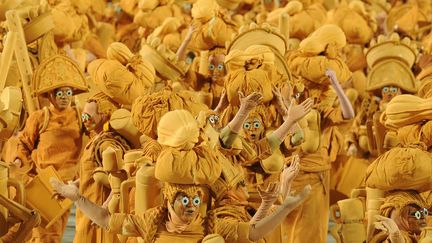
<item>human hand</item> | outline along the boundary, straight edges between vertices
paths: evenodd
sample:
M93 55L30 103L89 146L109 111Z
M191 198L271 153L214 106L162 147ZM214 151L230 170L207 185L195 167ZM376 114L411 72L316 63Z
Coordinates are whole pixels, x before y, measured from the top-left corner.
M227 99L226 89L223 89L221 95L220 99L217 106L214 110L216 114L220 115L225 109L229 104L228 97Z
M275 182L273 182L269 184L266 190L262 190L261 187L258 186L258 192L263 202L270 205L274 205L273 204L277 199L279 195L280 187L279 183Z
M296 154L292 159L291 165L289 167L285 167L280 177L281 193L281 194L285 199L289 195L292 181L293 181L298 174L300 170L300 157Z
M397 225L393 219L385 217L381 215L375 215L376 222L374 222L374 225L376 229L381 230L388 233L389 234L389 238L392 243L401 243L405 242L404 238L403 238Z
M199 24L195 22L194 22L189 26L188 31L186 35L186 39L190 40L195 32L197 32L198 28L199 28Z
M55 178L50 178L50 182L55 192L53 196L53 197L58 198L67 198L73 201L77 201L81 196L79 192L79 190L75 183L71 181L69 181L67 185L60 181Z
M293 98L288 109L288 118L292 120L291 121L295 122L299 120L309 113L312 108L313 104L313 100L309 98L307 99L299 105L295 105L295 102Z
M325 75L330 79L331 84L333 87L334 88L339 90L343 90L337 78L336 72L334 70L330 69L326 69Z
M243 93L239 91L238 93L239 95L240 105L240 109L245 109L243 110L249 111L251 110L261 103L263 98L261 93L257 92L254 92L245 97Z
M280 114L285 118L287 115L288 111L286 106L286 102L284 102L284 99L281 93L281 91L280 89L273 86L272 88L272 92L275 98L276 102L276 107ZM288 104L289 106L289 103Z

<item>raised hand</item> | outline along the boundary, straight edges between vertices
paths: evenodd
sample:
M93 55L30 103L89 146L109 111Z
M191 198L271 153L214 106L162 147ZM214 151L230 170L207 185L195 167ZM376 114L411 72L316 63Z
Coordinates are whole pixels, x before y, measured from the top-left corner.
M403 237L400 233L400 231L397 225L393 219L385 217L381 215L376 215L375 218L377 220L374 224L376 229L381 230L388 233L389 235L388 239L389 238L392 243L404 243L405 241Z
M275 182L273 182L269 184L266 190L262 190L259 186L257 189L258 189L258 192L263 202L270 205L274 205L273 204L277 199L279 195L280 190L280 186L279 183Z
M240 105L240 109L245 109L246 111L250 111L254 108L261 103L263 98L261 93L257 92L254 92L249 95L245 97L243 93L239 91L238 93L239 95Z
M276 104L275 104L278 111L282 116L283 117L285 117L286 116L288 112L286 104L282 95L280 89L273 86L272 89L273 94L276 100Z
M299 105L295 105L295 102L293 98L291 101L291 103L288 109L288 118L295 122L299 120L309 113L312 108L314 103L312 99L308 98L310 99L307 99Z
M227 96L226 89L223 89L221 95L220 99L218 103L218 104L214 110L215 113L219 115L223 112L228 105L229 104Z
M60 181L54 178L50 178L50 182L55 192L54 197L58 197L59 196L65 198L67 198L73 201L77 201L81 196L78 188L74 182L70 181L67 185Z
M281 174L280 179L281 190L281 195L285 198L289 195L292 182L298 174L300 170L300 159L298 155L295 155L292 159L291 165L289 167L285 167L285 168Z

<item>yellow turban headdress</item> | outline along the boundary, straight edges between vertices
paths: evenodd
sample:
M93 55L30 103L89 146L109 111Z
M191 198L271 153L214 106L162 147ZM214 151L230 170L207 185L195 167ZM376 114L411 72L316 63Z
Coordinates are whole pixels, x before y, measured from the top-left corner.
M198 142L199 132L199 128L197 122L189 111L183 110L175 110L167 113L163 116L159 122L157 130L158 134L158 142L162 145L173 147L181 149L190 149Z

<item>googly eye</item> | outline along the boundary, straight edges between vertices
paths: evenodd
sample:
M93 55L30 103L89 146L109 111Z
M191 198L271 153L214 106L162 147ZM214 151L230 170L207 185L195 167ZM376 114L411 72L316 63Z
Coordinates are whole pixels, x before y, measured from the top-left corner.
M390 90L389 89L388 87L384 87L383 90L384 93L386 93Z
M218 66L218 70L221 71L224 69L224 65L223 64L219 64Z
M397 93L397 91L398 89L393 87L392 89L391 87L391 92L393 93Z
M212 116L210 117L209 118L209 122L213 124L215 123L215 120L213 116Z
M417 220L420 220L422 216L421 212L420 211L416 211L414 215Z
M71 96L73 95L73 91L71 90L67 90L66 93L66 95L70 97Z
M428 216L428 209L427 208L423 208L423 214L424 216Z
M193 204L196 206L200 205L201 201L201 199L197 196L196 195L193 199Z
M216 116L213 116L216 123L219 121L219 116L215 115Z
M254 128L260 128L261 125L259 121L258 123L257 121L253 123Z
M249 122L245 122L247 123L244 123L243 127L245 128L243 129L250 129L251 128L251 124Z
M61 91L57 91L55 94L55 96L59 98L63 96L63 92Z
M187 206L189 203L189 198L185 196L185 197L182 198L181 201L184 206Z
M85 113L84 115L83 113L81 117L83 122L84 120L85 122L86 118Z
M212 64L209 65L209 70L213 71L215 68L216 67Z

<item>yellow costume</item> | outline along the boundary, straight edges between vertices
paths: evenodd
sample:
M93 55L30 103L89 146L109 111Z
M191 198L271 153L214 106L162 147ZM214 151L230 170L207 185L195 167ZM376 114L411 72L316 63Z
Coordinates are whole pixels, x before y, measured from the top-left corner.
M110 45L107 52L108 59L99 59L90 63L88 67L89 72L95 82L96 86L103 92L119 104L130 105L135 101L135 99L147 93L149 89L153 86L155 75L155 71L153 66L139 55L133 55L129 49L122 43L115 42Z
M311 111L300 123L305 135L305 142L298 147L296 152L301 154L300 172L292 184L292 191L300 191L305 185L309 184L313 187L311 194L304 203L294 210L286 219L283 229L283 237L289 242L325 242L327 238L327 230L329 203L330 174L331 162L335 161L343 145L343 137L337 126L344 120L341 109L335 107L336 95L329 87L330 81L325 74L326 68L334 69L337 77L343 83L350 78L351 73L347 66L338 55L338 50L346 45L345 36L341 29L334 25L324 25L301 42L299 50L295 51L288 56L288 63L294 75L300 78L302 82L294 85L300 94L304 91L306 97L313 98L317 102L316 109Z
M18 138L19 139L16 157L22 161L22 166L21 171L30 175L37 173L37 169L52 166L57 170L61 178L64 182L75 179L77 175L78 163L82 142L82 136L80 116L75 108L69 106L61 110L56 108L52 105L43 109L30 114L25 126ZM68 58L60 55L55 55L46 60L39 65L34 74L35 90L37 95L45 95L60 87L71 87L75 94L86 91L85 80L77 64ZM65 213L58 222L47 229L40 227L34 229L33 234L33 242L60 242L66 224L68 213Z
M196 218L181 231L181 233L171 232L168 230L167 222L170 222L167 206L163 205L147 210L144 214L140 215L112 214L110 218L109 227L110 232L129 236L142 237L145 242L168 243L178 242L193 243L201 242L205 235L204 220L201 214L198 214ZM180 192L184 192L188 195L194 193L203 193L202 187L189 185L165 185L163 193L167 203L173 203L176 194Z
M102 134L94 135L86 146L80 159L80 182L79 189L81 194L98 205L102 205L108 197L111 189L94 181L93 174L96 168L102 166L102 152L109 147L120 149L124 153L130 148L126 141L119 135L113 132L103 132ZM76 218L76 230L74 242L97 242L97 238L101 240L100 242L117 242L117 238L114 234L109 234L105 231L92 225L91 220L86 217L79 209L77 209Z
M432 159L428 150L432 145L431 135L432 131L431 112L431 107L428 107L429 99L424 99L410 95L401 95L392 99L389 103L384 114L382 116L385 126L389 128L397 131L398 139L400 146L391 149L379 157L369 166L366 177L366 186L387 190L399 189L402 190L412 190L425 191L430 190L431 183L429 173L432 173L431 160Z

